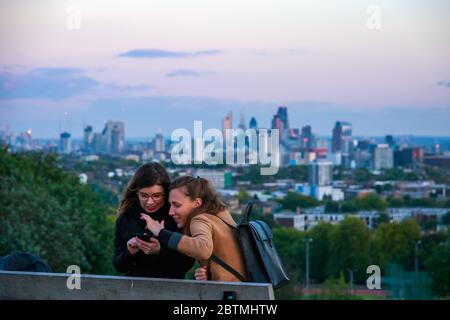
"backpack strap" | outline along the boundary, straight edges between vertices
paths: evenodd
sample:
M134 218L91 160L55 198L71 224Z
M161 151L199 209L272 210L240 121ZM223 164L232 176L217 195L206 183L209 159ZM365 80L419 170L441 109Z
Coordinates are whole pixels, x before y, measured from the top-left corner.
M237 227L232 225L228 223L224 220L218 216L217 215L213 215L216 217L226 224L227 225L234 230L237 230Z
M211 256L211 260L218 264L236 277L243 282L246 282L246 279L236 270L219 258L217 256L213 255Z
M232 274L237 277L240 281L245 282L247 281L239 272L221 259L217 257L217 256L213 254L211 257L211 260L218 264ZM228 226L234 230L237 231L237 227L232 225L228 223L224 220L216 215L213 215L219 219Z

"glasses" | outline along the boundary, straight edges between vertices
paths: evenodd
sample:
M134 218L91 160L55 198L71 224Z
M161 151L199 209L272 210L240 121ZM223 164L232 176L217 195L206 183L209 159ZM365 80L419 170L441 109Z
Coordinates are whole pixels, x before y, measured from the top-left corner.
M139 192L137 193L140 200L144 201L148 201L149 197L150 199L151 197L154 202L158 202L162 200L164 197L164 193L162 192L150 194L147 194Z

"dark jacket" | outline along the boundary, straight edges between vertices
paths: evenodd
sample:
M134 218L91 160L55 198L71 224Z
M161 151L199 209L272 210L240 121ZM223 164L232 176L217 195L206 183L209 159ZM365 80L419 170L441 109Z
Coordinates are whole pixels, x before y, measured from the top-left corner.
M130 254L127 248L127 242L137 234L145 232L146 228L145 220L140 220L140 213L146 213L138 203L128 211L117 218L115 236L115 249L113 262L114 266L118 272L124 273L128 276L148 277L159 278L174 278L183 279L185 274L193 265L196 260L162 246L159 254L155 254L147 255L140 250L135 256ZM167 202L162 208L155 212L150 214L152 218L158 221L164 220L165 228L171 231L181 232L177 227L172 217L168 215L170 205Z

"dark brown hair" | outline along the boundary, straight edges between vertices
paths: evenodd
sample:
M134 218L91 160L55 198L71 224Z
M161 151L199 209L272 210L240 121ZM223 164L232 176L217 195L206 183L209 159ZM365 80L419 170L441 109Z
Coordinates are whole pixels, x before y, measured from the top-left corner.
M169 187L169 191L175 189L181 188L184 194L192 200L198 198L202 198L202 203L200 207L196 209L196 213L203 213L216 214L226 208L225 204L221 200L219 196L212 185L210 184L208 180L200 177L195 178L191 176L182 176L173 181Z
M168 191L169 191L170 179L165 168L158 163L154 162L145 164L139 167L129 182L125 191L122 197L118 211L119 215L126 213L132 206L139 203L139 200L137 195L137 191L143 188L150 187L155 185L159 185L163 187L165 195L165 200L167 203Z

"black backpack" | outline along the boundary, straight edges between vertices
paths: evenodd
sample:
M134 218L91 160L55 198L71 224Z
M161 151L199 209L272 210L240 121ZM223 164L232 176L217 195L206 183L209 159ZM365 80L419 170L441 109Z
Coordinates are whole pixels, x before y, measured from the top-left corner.
M0 257L0 270L11 271L21 271L38 272L42 272L53 273L52 269L44 260L39 257L26 253L17 252L6 256Z
M253 203L251 200L247 205L243 215L236 227L229 224L222 220L223 222L236 231L238 241L241 247L247 272L247 277L245 277L218 257L214 255L210 258L220 265L239 279L244 282L256 282L271 283L275 289L279 288L289 283L289 279L285 272L280 259L274 245L272 232L270 227L266 222L258 220L253 221L249 221Z

